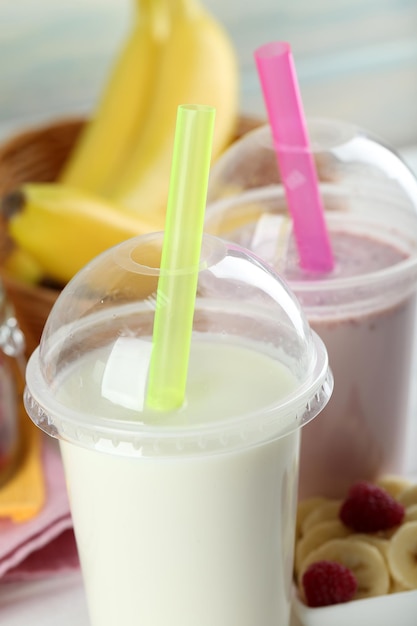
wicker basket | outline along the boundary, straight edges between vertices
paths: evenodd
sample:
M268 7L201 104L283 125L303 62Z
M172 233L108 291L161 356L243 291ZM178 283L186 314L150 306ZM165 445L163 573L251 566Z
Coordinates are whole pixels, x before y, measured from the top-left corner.
M33 181L39 182L55 180L61 169L82 128L83 121L79 119L69 119L26 131L10 139L0 149L0 195L3 196L24 182ZM8 297L14 307L16 316L26 339L27 355L31 354L38 344L44 324L59 293L56 289L31 285L18 281L1 269L2 280ZM9 241L3 224L1 231L1 240L0 247L2 254L8 247Z
M25 182L38 182L55 181L85 122L81 119L67 119L29 130L12 138L0 148L0 197ZM16 280L1 269L1 253L0 256L0 271L7 295L14 307L17 319L26 338L28 356L37 347L46 320L53 304L59 294L59 290L40 286L32 286ZM236 136L237 138L259 125L260 120L245 117L239 120ZM0 250L7 249L7 235L3 226L0 236Z

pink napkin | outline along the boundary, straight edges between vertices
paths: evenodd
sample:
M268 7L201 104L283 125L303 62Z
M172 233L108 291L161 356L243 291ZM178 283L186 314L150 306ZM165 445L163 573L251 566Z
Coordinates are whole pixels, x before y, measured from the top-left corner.
M43 440L42 459L46 488L46 501L40 512L27 522L15 523L6 518L0 518L0 582L30 580L79 568L79 563L66 489L62 464L58 447L52 442Z

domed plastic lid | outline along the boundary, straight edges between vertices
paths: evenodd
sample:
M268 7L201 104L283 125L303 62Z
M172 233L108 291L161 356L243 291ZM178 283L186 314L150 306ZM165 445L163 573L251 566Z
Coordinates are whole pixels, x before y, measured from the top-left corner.
M328 401L332 388L332 378L328 368L327 353L321 341L311 330L297 301L286 285L270 267L246 250L211 236L204 236L199 269L185 403L179 410L163 412L150 409L146 399L148 370L152 349L152 338L162 234L156 233L129 240L97 257L70 281L58 298L46 323L40 345L30 359L27 370L26 408L33 421L48 434L83 446L110 451L123 448L123 454L147 456L204 454L252 445L290 433L314 417ZM185 268L180 275L186 276L196 268Z
M312 120L308 126L312 150L318 172L320 196L325 210L325 219L334 254L334 268L331 272L313 275L301 267L294 229L284 187L281 183L269 125L265 125L249 133L229 148L212 168L210 183L210 201L206 213L206 230L248 248L274 266L289 283L310 321L327 316L332 319L374 311L375 308L393 306L414 292L417 279L417 179L396 154L377 139L353 125L333 120ZM302 173L294 171L294 179Z
M395 152L380 139L369 132L352 124L330 119L312 119L307 123L311 147L315 160L319 181L327 187L335 187L348 193L379 194L382 199L393 198L396 204L417 211L417 179L408 167ZM280 184L280 180L270 127L267 123L248 133L231 145L215 163L210 174L208 213L211 203L225 197L238 194L245 190Z

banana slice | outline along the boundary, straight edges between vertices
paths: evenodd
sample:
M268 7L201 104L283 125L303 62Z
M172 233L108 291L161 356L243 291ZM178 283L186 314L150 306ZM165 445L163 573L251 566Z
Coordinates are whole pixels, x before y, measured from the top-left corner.
M406 508L405 513L404 522L417 521L417 503Z
M365 542L351 537L339 539L332 539L311 552L302 563L299 580L301 580L304 572L312 563L323 560L338 562L351 570L357 579L358 587L357 591L355 595L355 599L384 595L389 592L390 580L389 573L385 562L380 552L376 547Z
M417 521L406 522L406 523L399 527L395 534L391 538L388 550L388 561L391 573L395 581L408 589L417 589Z
M351 537L357 540L362 541L377 548L383 557L388 567L388 555L389 539L382 536L377 536L372 534L360 533L356 533Z
M315 525L325 521L335 520L339 519L339 511L343 500L333 500L327 500L314 508L305 518L301 526L301 530L303 535Z
M327 499L323 497L312 497L300 501L297 508L296 527L296 537L299 538L302 534L302 527L304 523L305 518L316 508L320 505L327 501Z
M401 493L411 486L411 481L406 478L402 476L394 475L384 475L377 480L375 484L383 489L391 495L395 500L399 497Z
M397 500L405 507L409 507L417 503L417 484L413 484L407 488L398 496Z
M410 591L409 588L405 587L403 585L392 579L390 585L389 592L390 594L397 593L405 591Z
M396 533L400 525L398 525L378 532L378 536L384 539L389 540L390 540L392 536Z
M331 539L346 537L352 532L340 521L336 519L335 520L325 521L315 525L296 543L295 558L295 574L299 572L306 557L314 550Z

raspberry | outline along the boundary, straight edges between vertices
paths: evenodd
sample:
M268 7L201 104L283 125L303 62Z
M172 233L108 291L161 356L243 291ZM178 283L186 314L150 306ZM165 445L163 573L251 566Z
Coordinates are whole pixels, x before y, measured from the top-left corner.
M336 562L322 560L311 564L306 570L302 578L302 584L307 604L311 607L315 607L324 606L346 602L352 599L357 589L357 581L352 571L346 567Z
M339 513L340 520L347 526L358 532L370 533L391 528L400 524L403 520L405 512L404 507L385 491L381 488L365 481L361 481L353 485L350 489L346 498L342 504Z

